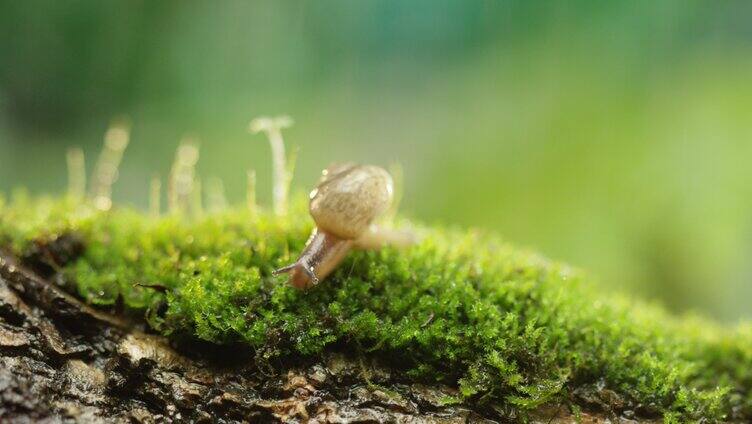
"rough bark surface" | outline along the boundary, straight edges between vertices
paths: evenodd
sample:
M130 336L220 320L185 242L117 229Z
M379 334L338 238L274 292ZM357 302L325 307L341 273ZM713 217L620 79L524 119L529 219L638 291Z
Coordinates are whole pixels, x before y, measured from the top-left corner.
M6 254L0 257L0 423L44 422L109 423L212 422L375 423L461 423L514 422L519 419L502 410L488 407L481 410L461 405L446 405L444 400L456 394L453 388L400 382L384 367L375 362L365 363L342 353L331 352L317 361L301 360L294 364L266 364L241 346L220 348L196 344L170 345L166 339L145 332L136 324L92 308L63 291L55 284L54 270L37 269L50 278L43 278ZM533 418L533 422L563 423L575 421L565 408L541 409ZM606 414L582 414L582 422L610 422ZM635 422L630 419L611 417L610 421Z

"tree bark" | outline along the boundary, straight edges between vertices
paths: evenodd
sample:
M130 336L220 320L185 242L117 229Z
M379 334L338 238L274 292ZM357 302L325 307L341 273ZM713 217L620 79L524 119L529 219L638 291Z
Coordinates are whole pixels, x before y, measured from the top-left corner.
M56 277L43 278L8 255L0 255L0 423L46 422L106 423L213 422L379 423L383 422L448 423L515 422L516 418L505 411L492 408L474 409L464 405L446 405L443 401L457 394L455 389L446 386L417 384L399 380L391 370L373 361L367 363L345 353L332 351L319 358L272 364L260 359L261 355L241 346L210 346L196 342L176 343L145 331L140 324L87 306L52 283ZM573 418L564 408L544 408L533 415L533 422L572 422ZM583 422L600 422L606 416L582 414Z

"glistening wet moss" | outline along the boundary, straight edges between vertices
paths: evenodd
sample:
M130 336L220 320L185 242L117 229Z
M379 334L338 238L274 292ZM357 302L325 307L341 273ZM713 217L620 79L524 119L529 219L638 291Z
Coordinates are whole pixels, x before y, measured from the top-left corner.
M22 257L31 247L65 234L77 234L86 246L82 257L62 269L79 296L96 305L111 305L120 300L132 311L144 315L152 327L165 335L188 334L214 343L245 342L256 350L259 360L318 354L335 344L359 355L375 355L395 365L407 379L441 382L457 386L464 400L495 405L520 414L544 404L595 406L659 415L669 422L752 419L752 327L725 328L698 318L675 318L656 306L597 291L577 270L504 243L493 236L477 232L416 227L423 240L406 251L386 250L352 253L332 276L315 289L303 293L285 285L283 277L272 277L271 271L295 259L313 225L300 201L286 219L237 209L200 217L169 216L154 218L124 207L101 213L73 200L33 199L20 195L10 202L0 201L0 245ZM166 293L140 285L155 285L166 288Z

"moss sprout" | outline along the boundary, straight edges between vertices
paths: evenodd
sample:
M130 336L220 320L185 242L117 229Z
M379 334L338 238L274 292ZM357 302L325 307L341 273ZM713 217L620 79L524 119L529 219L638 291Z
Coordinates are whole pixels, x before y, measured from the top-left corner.
M184 138L177 149L170 173L169 177L168 194L168 210L172 213L199 213L202 208L200 183L197 179L195 170L199 157L199 152L198 143L191 138Z
M293 120L289 116L283 115L275 117L268 117L264 116L253 119L249 125L249 131L255 134L262 132L267 136L271 148L273 169L273 205L275 213L279 215L285 215L287 212L288 194L293 172L296 155L288 158L285 152L285 147L282 135L282 130L293 126Z
M86 188L86 182L85 159L83 150L77 147L75 148L69 148L66 153L66 159L68 174L68 195L80 199L84 199Z
M130 141L130 127L125 123L118 123L111 126L106 133L104 139L104 145L97 162L95 166L91 187L91 194L95 205L98 209L107 210L112 207L112 187L118 177L118 169L124 153ZM74 162L70 168L73 170L81 165ZM80 182L75 185L80 185Z

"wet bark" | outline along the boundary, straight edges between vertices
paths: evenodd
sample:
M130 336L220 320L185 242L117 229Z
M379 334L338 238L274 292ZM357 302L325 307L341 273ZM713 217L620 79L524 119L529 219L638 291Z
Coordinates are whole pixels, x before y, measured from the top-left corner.
M156 423L161 422L245 422L372 423L389 422L446 423L516 422L519 418L493 407L475 408L459 405L447 405L446 400L456 395L456 389L438 385L415 384L397 379L389 368L381 366L374 360L365 362L345 353L332 351L319 358L272 364L260 359L258 354L240 346L224 347L202 345L195 342L176 344L156 335L146 333L139 324L89 307L55 285L54 269L38 265L34 257L25 258L24 263L33 265L34 271L7 255L0 255L0 423L46 422L107 423L112 422ZM564 408L553 407L541 410L532 417L534 422L572 422L573 418ZM583 422L601 422L605 415L584 415Z

